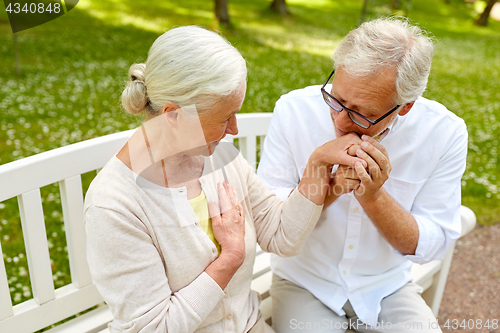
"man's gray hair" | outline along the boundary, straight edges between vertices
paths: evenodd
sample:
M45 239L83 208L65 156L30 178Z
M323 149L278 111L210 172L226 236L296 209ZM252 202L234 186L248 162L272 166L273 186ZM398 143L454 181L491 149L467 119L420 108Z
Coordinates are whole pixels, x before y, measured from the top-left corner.
M350 76L361 77L370 77L380 73L389 66L396 69L396 90L395 103L402 104L414 101L424 92L427 84L434 49L432 39L421 29L408 23L407 19L395 18L382 18L372 21L363 23L360 27L350 32L342 41L336 49L332 57L336 69L340 67Z
M204 112L211 108L219 99L238 92L246 82L247 73L246 62L238 51L222 36L214 32L195 26L184 26L169 30L156 39L151 48L146 63L132 65L129 70L129 81L122 94L122 104L129 113L138 114L145 110L150 118L162 113L162 108L168 101L181 107L196 105L197 112Z

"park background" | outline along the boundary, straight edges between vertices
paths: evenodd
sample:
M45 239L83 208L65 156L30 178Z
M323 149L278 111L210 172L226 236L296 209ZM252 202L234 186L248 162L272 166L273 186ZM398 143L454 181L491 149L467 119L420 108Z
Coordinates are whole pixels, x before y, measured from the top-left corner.
M500 131L497 119L500 115L500 23L490 17L487 27L473 24L486 5L486 1L440 0L370 0L362 17L363 5L368 1L356 0L286 0L288 15L282 15L270 9L271 0L228 0L230 24L222 24L215 17L213 0L158 1L134 0L83 0L67 14L40 26L13 35L6 12L0 4L0 164L80 141L137 127L143 119L126 114L121 106L120 97L131 64L145 61L150 46L161 33L175 26L196 24L222 33L242 54L247 61L249 71L247 96L240 112L271 112L279 96L295 89L323 83L332 68L331 54L342 38L363 20L390 15L403 15L429 32L437 42L428 87L423 96L438 101L467 122L469 137L467 168L462 180L462 204L471 208L477 215L479 230L468 238L470 254L480 265L474 268L468 262L454 274L453 265L450 277L468 272L463 278L477 283L484 274L488 277L480 288L484 294L472 306L485 302L489 312L463 313L462 319L500 313L499 293L491 286L500 282L499 248L490 248L493 243L500 243L500 170L499 147ZM30 298L32 294L16 198L0 203L0 239L14 305ZM41 189L55 285L59 287L70 282L69 270L58 186L54 184ZM449 302L462 309L468 301L479 297L468 290L459 297L451 297ZM441 313L456 319L456 313L441 309ZM86 191L92 175L83 178ZM477 271L482 267L490 268L485 274ZM450 293L447 287L443 304ZM401 5L393 9L395 2Z

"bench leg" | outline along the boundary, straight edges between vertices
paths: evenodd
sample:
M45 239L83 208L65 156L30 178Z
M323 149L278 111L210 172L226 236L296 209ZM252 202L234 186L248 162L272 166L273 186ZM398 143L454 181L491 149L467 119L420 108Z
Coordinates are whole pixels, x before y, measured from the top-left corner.
M450 268L453 255L456 243L454 243L448 251L442 258L442 266L438 273L433 277L433 282L431 286L422 294L422 296L433 312L436 317L437 318L447 279Z

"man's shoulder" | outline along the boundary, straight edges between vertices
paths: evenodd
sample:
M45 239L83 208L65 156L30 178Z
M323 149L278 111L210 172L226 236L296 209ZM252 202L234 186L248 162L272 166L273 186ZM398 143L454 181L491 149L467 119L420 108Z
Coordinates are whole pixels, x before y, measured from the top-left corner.
M282 121L288 121L288 119L293 119L295 124L296 123L305 117L308 118L321 117L322 110L327 109L327 105L325 104L321 95L320 85L310 86L304 88L291 91L281 96L276 103L273 113L274 113L273 117L278 118Z
M313 85L315 86L310 86L303 88L294 90L287 93L281 96L277 102L277 104L298 103L303 103L316 102L319 96L321 98L321 89L320 91L321 85Z
M445 106L437 101L428 99L423 97L419 97L415 103L416 112L412 114L422 122L428 122L430 119L434 122L439 123L443 126L464 127L465 125L464 120L451 111Z

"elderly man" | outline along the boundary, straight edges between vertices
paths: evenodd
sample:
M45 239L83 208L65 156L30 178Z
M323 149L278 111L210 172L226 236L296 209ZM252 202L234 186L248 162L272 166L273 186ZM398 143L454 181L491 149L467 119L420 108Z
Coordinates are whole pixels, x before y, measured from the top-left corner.
M273 257L271 266L274 274L271 292L273 299L273 323L277 332L311 331L316 332L345 332L347 328L360 332L440 332L434 315L421 296L422 288L411 282L410 269L413 263L424 263L443 256L461 233L460 213L461 179L466 164L467 134L465 123L439 103L421 97L427 83L433 52L432 41L418 28L400 19L381 19L365 23L348 34L333 54L334 68L323 86L312 86L291 92L281 97L276 105L264 146L264 152L257 174L284 200L297 185L310 155L316 148L342 135L358 135L364 142L349 148L348 153L367 161L367 169L358 162L354 168L339 165L332 168L329 191L323 191L326 199L322 215L300 255L290 258Z

